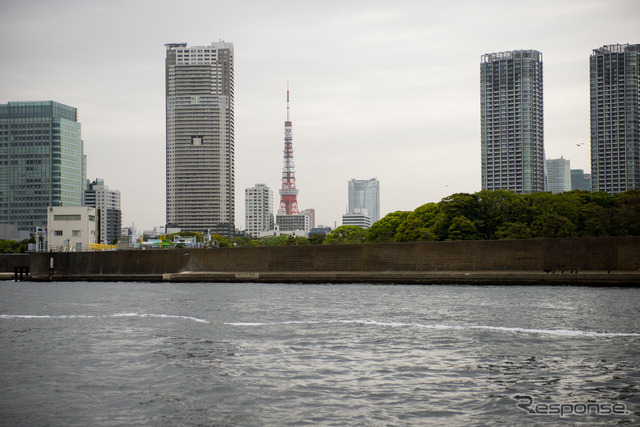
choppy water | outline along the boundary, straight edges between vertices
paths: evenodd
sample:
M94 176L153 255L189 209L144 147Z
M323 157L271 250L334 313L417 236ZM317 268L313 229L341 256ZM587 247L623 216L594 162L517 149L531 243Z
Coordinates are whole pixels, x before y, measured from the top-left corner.
M74 426L343 425L556 425L564 421L580 425L637 424L640 420L640 289L565 287L518 287L237 284L98 283L0 283L0 424L8 426ZM564 405L565 416L530 414L516 404L545 412L545 406L528 406L526 395L537 405ZM601 415L567 414L589 403L596 405ZM612 405L625 409L623 414L611 414Z

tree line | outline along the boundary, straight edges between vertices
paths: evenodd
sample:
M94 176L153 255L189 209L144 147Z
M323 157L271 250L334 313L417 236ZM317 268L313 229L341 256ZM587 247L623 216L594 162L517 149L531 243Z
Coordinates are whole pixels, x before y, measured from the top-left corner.
M473 194L463 193L453 194L436 203L427 203L410 212L398 211L387 215L367 230L363 242L406 242L425 241L470 240L593 237L640 235L640 191L634 190L614 195L601 192L574 191L556 194L546 192L519 194L504 190L484 190Z
M398 211L390 213L367 229L355 226L340 226L327 235L314 233L308 237L286 235L258 238L243 236L228 239L220 235L213 235L211 245L219 247L235 247L363 243L471 240L628 236L640 236L640 190L633 190L614 195L602 192L574 191L556 194L546 192L519 194L504 190L485 190L475 193L457 193L444 198L440 201L427 203L411 211ZM21 242L0 240L0 253L25 252L28 243L36 241L32 238ZM182 236L195 236L202 242L202 233L182 232ZM159 237L167 241L173 241L173 234Z

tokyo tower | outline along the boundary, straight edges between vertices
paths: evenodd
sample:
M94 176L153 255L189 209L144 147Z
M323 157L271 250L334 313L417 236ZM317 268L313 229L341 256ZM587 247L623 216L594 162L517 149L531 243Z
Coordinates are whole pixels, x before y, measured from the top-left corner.
M281 195L279 210L288 215L292 215L299 214L297 199L298 191L295 184L295 169L293 157L292 130L292 122L290 121L289 88L287 82L287 115L284 127L285 132L284 141L284 158L282 174L282 185L279 191L280 197Z

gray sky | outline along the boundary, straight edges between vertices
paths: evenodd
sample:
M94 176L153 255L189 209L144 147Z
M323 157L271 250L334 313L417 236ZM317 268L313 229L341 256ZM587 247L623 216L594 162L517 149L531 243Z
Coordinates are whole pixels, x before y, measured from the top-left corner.
M287 79L289 85L299 209L316 208L316 224L339 225L347 204L347 180L379 178L381 189L381 216L396 210L409 210L457 192L480 191L479 63L482 54L520 49L535 49L543 52L545 141L546 157L571 159L571 167L589 170L589 91L588 58L592 50L605 44L640 43L640 3L636 0L440 1L420 0L372 1L173 1L2 0L0 19L0 101L54 100L78 108L88 160L88 179L103 178L110 188L122 191L123 227L135 223L141 231L165 223L165 174L164 44L174 41L203 46L219 40L235 43L236 227L244 228L244 189L263 182L274 190L274 204L278 206L282 163Z

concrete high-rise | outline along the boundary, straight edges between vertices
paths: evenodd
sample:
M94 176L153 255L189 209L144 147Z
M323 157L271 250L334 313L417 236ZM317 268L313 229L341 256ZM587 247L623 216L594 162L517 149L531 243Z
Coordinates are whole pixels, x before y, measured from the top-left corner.
M76 108L51 101L38 101L36 102L12 102L0 105L0 223L17 225L17 229L34 233L37 227L45 227L47 223L48 206L82 206L85 177L85 160L81 130Z
M640 132L639 128L640 114L640 45L616 44L594 49L590 58L590 107L591 129L591 168L592 190L614 194L634 189L640 189Z
M96 242L102 244L113 244L114 241L120 239L121 231L121 196L119 190L113 190L106 186L103 179L97 179L92 182L87 182L87 186L85 190L85 206L96 208L98 217Z
M253 187L245 189L245 225L247 233L253 237L259 237L261 233L274 229L273 198L273 192L266 184L257 184Z
M361 214L363 209L367 210L371 225L380 219L380 194L379 181L375 178L364 180L353 179L348 182L348 214Z
M481 188L490 190L505 189L522 194L544 191L544 151L543 128L543 65L542 54L535 50L518 50L512 51L486 54L482 56L480 68L481 84Z
M210 231L231 238L235 233L234 109L234 49L232 43L219 42L206 46L188 47L186 43L166 44L166 223L186 231Z

